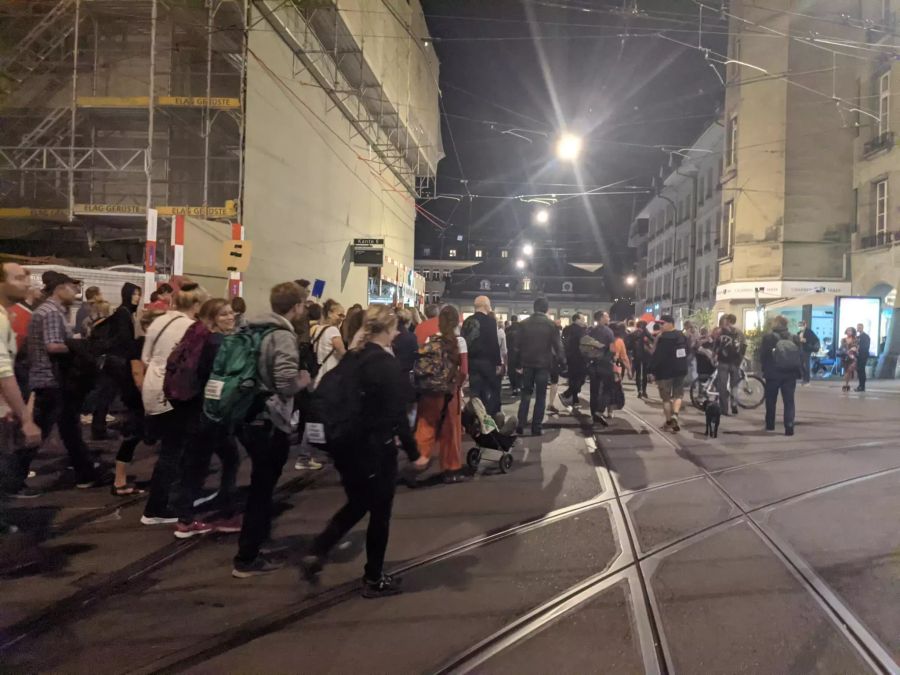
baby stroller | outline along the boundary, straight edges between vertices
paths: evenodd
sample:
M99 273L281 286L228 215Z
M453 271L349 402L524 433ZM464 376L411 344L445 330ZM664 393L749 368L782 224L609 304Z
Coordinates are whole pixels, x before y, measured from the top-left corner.
M462 424L464 429L472 438L476 445L469 450L466 456L467 465L473 470L477 469L485 452L490 453L487 458L498 462L501 473L507 473L512 466L513 460L510 449L516 441L515 430L517 421L513 418L506 420L501 412L494 419L487 413L483 404L479 398L474 397L469 399L462 413Z

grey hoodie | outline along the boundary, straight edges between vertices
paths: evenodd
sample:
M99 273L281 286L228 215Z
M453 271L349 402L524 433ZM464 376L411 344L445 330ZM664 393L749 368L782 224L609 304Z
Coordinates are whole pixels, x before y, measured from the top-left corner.
M264 416L271 420L275 427L287 433L291 432L291 420L294 404L294 397L301 389L298 382L299 368L299 355L296 335L290 321L274 312L270 312L250 320L251 327L275 326L282 330L273 331L262 341L258 366L259 378L264 388L275 393L267 401Z

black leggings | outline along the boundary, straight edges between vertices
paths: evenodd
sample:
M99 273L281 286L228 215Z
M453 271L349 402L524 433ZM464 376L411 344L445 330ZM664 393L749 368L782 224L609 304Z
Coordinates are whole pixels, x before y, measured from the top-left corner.
M312 555L325 556L368 512L369 516L366 547L368 559L365 568L365 577L373 581L381 578L389 535L392 507L397 478L397 453L392 441L382 448L370 447L365 450L373 455L377 453L380 460L374 472L357 466L342 466L343 462L336 462L348 501L333 517L323 532L315 539L311 551Z
M634 359L632 363L633 363L634 374L637 392L640 394L646 394L648 373L647 372L647 363L642 360Z

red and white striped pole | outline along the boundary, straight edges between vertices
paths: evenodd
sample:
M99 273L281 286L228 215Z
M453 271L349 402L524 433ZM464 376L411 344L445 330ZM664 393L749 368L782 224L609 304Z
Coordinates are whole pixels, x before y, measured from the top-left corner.
M149 208L147 214L147 227L145 247L144 265L145 269L144 276L144 286L143 297L147 298L156 288L157 237L158 213L156 209Z
M173 255L172 276L181 276L184 272L184 257L185 215L176 215L172 221L171 241L173 246Z
M234 271L229 272L228 294L230 298L242 296L242 276L240 272ZM239 223L232 223L232 241L243 241L245 234L244 227Z

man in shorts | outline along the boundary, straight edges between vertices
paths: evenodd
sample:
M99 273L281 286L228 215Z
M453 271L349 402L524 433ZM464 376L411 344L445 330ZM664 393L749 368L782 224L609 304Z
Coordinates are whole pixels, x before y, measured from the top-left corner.
M678 417L682 404L685 380L688 370L688 344L684 334L676 329L674 318L669 315L664 315L659 318L663 328L655 339L655 345L649 368L650 375L655 379L663 405L665 417L665 428L675 433L681 430Z

